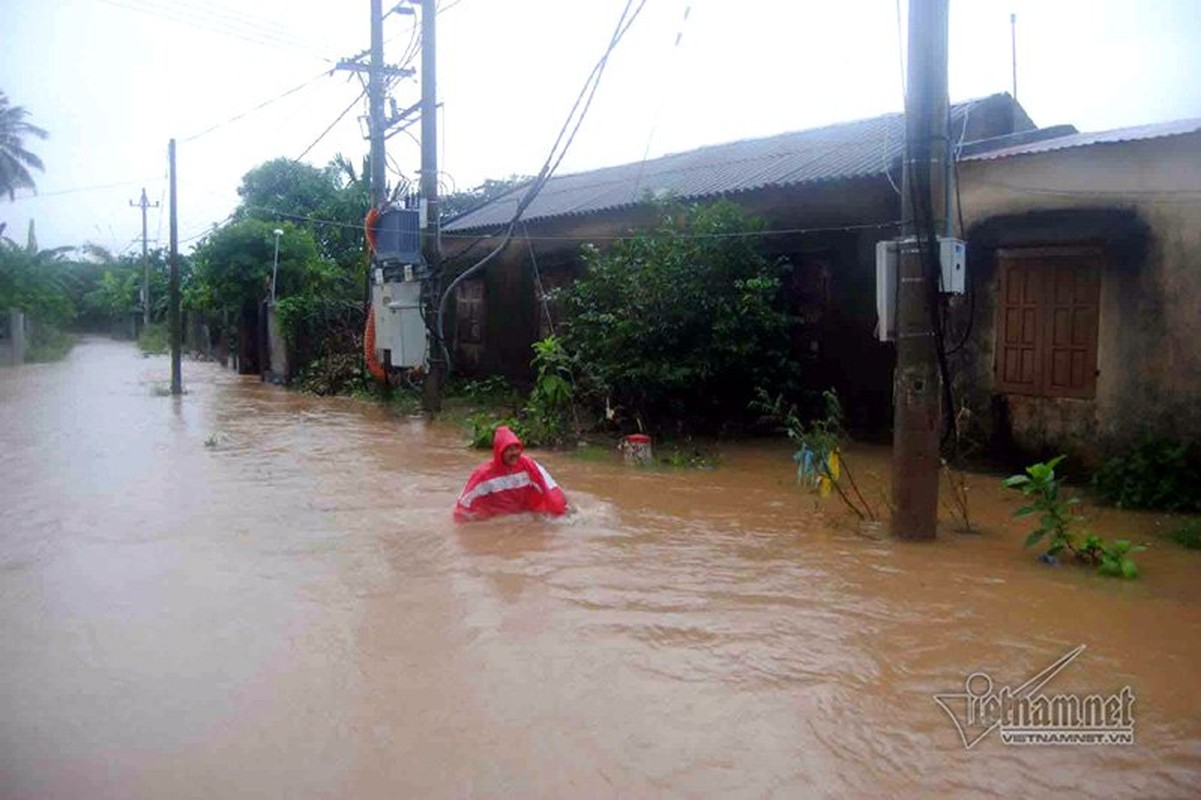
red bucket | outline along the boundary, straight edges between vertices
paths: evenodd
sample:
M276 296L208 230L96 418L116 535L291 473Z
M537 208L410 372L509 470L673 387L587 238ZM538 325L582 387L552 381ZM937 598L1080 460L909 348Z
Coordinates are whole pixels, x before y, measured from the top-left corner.
M625 460L632 463L649 463L653 458L651 437L644 434L632 434L624 437L618 447L623 453Z

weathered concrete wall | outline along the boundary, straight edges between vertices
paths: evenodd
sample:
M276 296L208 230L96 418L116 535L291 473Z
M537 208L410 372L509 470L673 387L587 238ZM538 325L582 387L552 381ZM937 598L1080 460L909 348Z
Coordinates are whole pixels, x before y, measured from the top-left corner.
M971 255L977 299L974 330L966 360L973 403L985 426L1028 452L1068 451L1089 462L1148 433L1201 440L1201 133L1143 141L1100 145L960 165L963 211L968 230L976 232ZM1106 254L1101 267L1096 393L1093 399L1039 398L997 394L993 389L998 281L994 248L1004 246L1072 245L1098 243Z
M4 324L0 325L0 366L15 366L23 363L27 347L25 314L18 309L0 309L0 314L5 315Z

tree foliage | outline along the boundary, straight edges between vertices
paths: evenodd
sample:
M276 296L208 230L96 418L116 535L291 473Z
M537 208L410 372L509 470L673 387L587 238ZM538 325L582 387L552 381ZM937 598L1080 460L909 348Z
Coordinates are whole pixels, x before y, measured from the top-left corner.
M45 130L26 121L29 112L22 107L11 105L5 93L0 92L0 194L5 194L12 200L17 189L28 188L33 190L36 186L29 169L44 170L41 159L26 148L25 143L29 137L44 139L49 135Z
M275 224L255 219L244 219L219 228L196 249L193 284L187 294L188 307L206 311L234 311L259 302L269 294L275 253ZM322 257L311 232L290 223L277 223L283 233L279 239L278 270L276 278L276 296L280 298L301 294L321 293L337 283L337 270Z
M73 248L56 248L44 250L38 248L31 223L26 245L20 245L6 237L0 238L0 309L17 308L45 322L64 323L72 317L75 307L71 294L72 281L66 256Z
M725 422L745 416L758 386L788 393L800 374L789 353L790 318L780 297L785 266L764 256L756 234L762 223L745 218L737 206L723 202L706 206L680 207L663 206L658 228L618 242L608 251L584 247L585 273L565 290L565 344L603 381L612 401L645 419L664 416L700 423Z
M246 174L238 191L241 201L235 213L235 220L252 219L271 222L288 222L311 232L322 257L339 265L343 270L362 275L364 239L363 221L370 206L369 188L365 171L356 171L348 160L339 155L326 167L320 168L285 158L278 158L255 167Z

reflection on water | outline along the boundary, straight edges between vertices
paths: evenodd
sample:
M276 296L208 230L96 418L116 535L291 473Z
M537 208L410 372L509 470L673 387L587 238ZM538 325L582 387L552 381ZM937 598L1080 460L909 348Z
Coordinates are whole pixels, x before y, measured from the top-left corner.
M1141 557L1144 579L1131 584L1036 564L1006 516L1013 506L988 475L972 479L972 511L983 533L968 537L947 531L932 545L901 544L796 490L785 446L726 446L721 469L704 472L642 471L550 452L541 456L580 511L567 519L510 518L456 528L450 506L479 455L463 450L459 431L348 400L301 397L203 364L186 363L183 401L154 396L169 374L166 359L140 359L130 346L95 339L76 349L67 363L0 370L0 664L0 795L5 797L514 796L989 796L1182 797L1194 795L1201 769L1201 613L1197 555L1160 542ZM1006 747L994 739L966 752L932 694L960 691L967 674L980 669L1013 686L1082 642L1089 647L1054 683L1055 691L1112 692L1129 683L1135 692L1136 746L1128 748ZM1090 509L1098 533L1153 539L1160 517ZM878 499L886 482L887 453L870 449L851 454L865 495Z

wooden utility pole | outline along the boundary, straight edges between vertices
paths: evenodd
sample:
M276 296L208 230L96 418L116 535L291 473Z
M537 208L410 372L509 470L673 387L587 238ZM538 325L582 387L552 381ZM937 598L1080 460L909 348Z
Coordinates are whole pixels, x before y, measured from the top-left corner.
M421 34L422 38L421 85L421 194L426 210L426 222L422 244L423 254L429 274L429 287L426 317L428 322L429 372L423 387L423 409L429 412L441 411L441 397L446 368L443 345L436 321L442 288L441 283L440 216L438 194L436 67L436 26L437 0L422 0Z
M130 205L141 209L142 227L142 249L143 283L142 301L144 309L143 322L144 329L148 327L151 321L150 304L148 249L147 212L148 208L159 208L159 202L149 203L145 188L142 188L140 201L129 201Z
M176 158L176 143L174 138L169 141L169 161L170 245L169 258L170 262L169 285L169 318L171 357L171 395L176 396L182 395L181 367L181 338L180 285L178 244Z
M946 200L948 0L910 0L908 90L906 101L906 144L902 194L902 235L898 282L897 361L894 389L894 449L892 469L893 534L906 539L927 540L935 537L938 509L942 381L934 325L939 279L937 233L945 229Z

